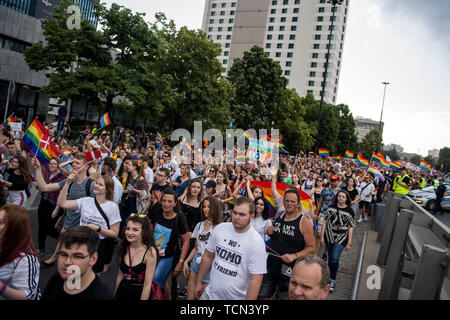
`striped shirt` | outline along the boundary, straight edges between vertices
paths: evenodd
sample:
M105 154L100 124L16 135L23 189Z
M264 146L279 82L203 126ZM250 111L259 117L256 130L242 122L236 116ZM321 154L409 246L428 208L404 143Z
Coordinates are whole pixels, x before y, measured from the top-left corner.
M57 175L52 178L50 178L50 174L48 172L46 175L44 179L45 179L46 184L58 183L66 178L66 176L61 172L60 171ZM59 195L59 191L55 192L48 192L42 193L42 198L48 200L51 204L56 205L57 200Z
M40 292L38 285L39 283L40 267L38 259L36 256L29 254L22 253L21 256L15 259L11 262L0 267L0 281L5 282L8 287L24 291L27 300L36 300L39 298ZM0 295L0 301L5 299Z

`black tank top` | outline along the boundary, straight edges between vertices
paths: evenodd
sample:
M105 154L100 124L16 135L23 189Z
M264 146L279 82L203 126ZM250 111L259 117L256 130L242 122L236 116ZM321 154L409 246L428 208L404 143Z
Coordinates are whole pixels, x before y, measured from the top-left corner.
M142 261L138 264L132 267L131 267L125 263L124 259L129 259L129 253L127 253L125 257L122 257L120 265L120 269L124 276L124 279L128 282L134 284L143 284L145 277L146 265L144 262L145 257L147 250L148 252L148 247L144 254Z
M201 218L200 211L200 207L193 207L189 205L182 203L181 204L182 211L185 215L189 231L192 233L197 223L200 222Z
M274 232L271 238L269 246L281 255L288 254L292 254L296 252L302 251L305 247L305 241L303 236L300 230L300 223L303 216L301 213L297 219L290 221L286 221L285 218L286 214L282 214L274 223Z

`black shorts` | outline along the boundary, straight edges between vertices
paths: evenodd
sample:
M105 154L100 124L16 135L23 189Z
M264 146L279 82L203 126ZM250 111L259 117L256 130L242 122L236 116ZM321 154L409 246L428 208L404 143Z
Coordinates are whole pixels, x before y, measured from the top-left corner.
M362 200L359 204L359 208L362 209L360 208L364 208L368 210L369 210L371 202L363 201Z
M110 263L111 261L112 254L114 250L114 239L110 238L106 238L101 240L99 245L98 252L98 258L96 263L92 268L95 273L99 273L103 272L104 266L106 264Z
M279 275L267 273L263 277L259 294L258 298L273 298L277 300L289 300L289 286L290 278L286 276L279 274Z

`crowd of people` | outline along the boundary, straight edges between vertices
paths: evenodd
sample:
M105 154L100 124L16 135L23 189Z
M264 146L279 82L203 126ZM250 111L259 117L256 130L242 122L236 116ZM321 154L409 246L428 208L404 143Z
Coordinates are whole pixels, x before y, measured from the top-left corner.
M324 299L338 287L336 282L341 252L351 250L354 230L358 224L367 222L375 204L382 201L389 190L404 194L413 189L436 184L434 177L405 168L398 170L380 170L385 179L381 179L351 160L319 157L312 154L300 156L281 155L277 166L247 161L240 165L216 164L210 157L194 164L172 158L172 149L177 143L157 133L156 137L144 132L136 133L121 126L109 131L87 127L80 138L71 143L66 136L54 136L55 131L48 130L61 157L53 157L45 168L36 157L31 158L19 137L2 127L0 138L2 196L0 211L0 299L59 300L143 300L176 299L183 288L177 288L177 278L186 277L186 300L297 299ZM37 250L33 242L29 214L25 208L33 186L40 191ZM270 217L268 196L261 187L251 185L251 181L270 181L276 208L275 216ZM56 264L58 270L45 286L39 288L39 270ZM118 264L119 270L114 284L105 284L99 275L109 270L111 264ZM88 163L84 152L100 150L101 158ZM59 240L52 252L47 251L47 235ZM304 207L300 190L310 197L309 208ZM277 188L277 182L288 184L282 196ZM79 275L75 285L71 281L75 271ZM445 186L438 191L445 195Z

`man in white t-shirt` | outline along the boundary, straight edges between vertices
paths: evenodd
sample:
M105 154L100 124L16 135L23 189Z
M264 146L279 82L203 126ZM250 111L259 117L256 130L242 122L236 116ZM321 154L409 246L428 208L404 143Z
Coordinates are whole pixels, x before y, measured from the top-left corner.
M245 197L241 197L235 201L235 206L233 211L231 223L222 223L216 226L213 234L209 240L201 262L197 278L195 292L196 298L200 298L203 300L256 300L259 292L263 276L267 272L266 267L266 255L265 244L258 232L251 227L250 222L254 218L255 210L254 201ZM209 284L202 295L202 281L206 274L211 269L211 279Z
M360 198L361 200L359 204L360 217L359 218L358 223L361 223L364 217L364 221L365 221L369 220L367 216L370 208L370 205L372 201L372 197L374 193L375 189L373 182L374 177L371 173L367 173L364 178L364 182L361 183L359 187L360 194Z

